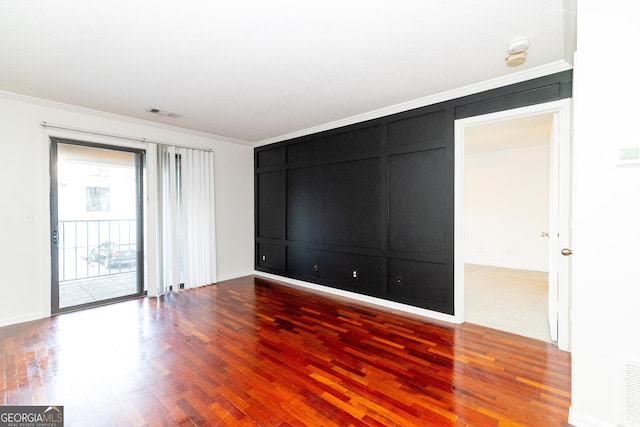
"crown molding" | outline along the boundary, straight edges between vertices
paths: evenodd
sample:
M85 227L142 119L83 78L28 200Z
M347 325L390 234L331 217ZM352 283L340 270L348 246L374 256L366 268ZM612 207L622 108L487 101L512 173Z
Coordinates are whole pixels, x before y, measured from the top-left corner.
M271 138L256 142L253 146L257 147L325 131L370 120L438 103L513 84L569 70L574 67L562 60L542 66L533 68L494 79L448 91L379 109L331 122Z
M127 122L136 125L150 127L166 131L176 132L219 142L228 143L250 147L254 145L247 141L231 138L209 133L151 121L102 111L60 102L0 90L0 98L21 102L43 107L47 107L77 113L88 114L98 118L117 120L123 122Z

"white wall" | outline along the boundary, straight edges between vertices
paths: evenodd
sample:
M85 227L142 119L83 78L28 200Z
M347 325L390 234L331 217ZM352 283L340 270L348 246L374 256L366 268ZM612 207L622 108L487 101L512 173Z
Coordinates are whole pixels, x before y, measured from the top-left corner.
M548 231L549 189L549 145L542 145L493 150L466 150L464 160L465 177L464 224L464 234L465 262L475 264L540 271L548 271L548 239L541 237L542 231ZM472 146L473 142L465 138L465 147Z
M578 9L578 45L575 68L574 103L574 216L572 374L572 401L570 422L579 426L613 426L621 422L618 409L622 399L619 370L624 357L640 360L640 166L617 166L613 160L618 146L640 145L637 126L639 115L640 88L637 63L626 60L636 54L632 44L640 40L640 27L637 22L640 11L640 3L621 0L607 2L580 2Z
M253 273L254 212L253 207L253 151L251 147L219 141L206 135L151 123L27 98L0 92L0 144L2 156L0 171L0 223L2 227L0 250L0 326L45 317L50 315L49 183L48 134L54 131L44 129L39 125L42 121L74 127L202 148L212 148L215 152L217 259L218 281ZM97 140L98 137L66 134L81 140Z

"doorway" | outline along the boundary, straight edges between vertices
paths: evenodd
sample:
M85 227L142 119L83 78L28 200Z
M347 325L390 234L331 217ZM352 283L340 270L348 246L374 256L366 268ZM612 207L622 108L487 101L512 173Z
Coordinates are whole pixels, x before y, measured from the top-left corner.
M470 322L545 341L552 341L547 320L548 300L548 252L550 160L552 113L543 113L466 126L464 139L465 233L465 319Z
M493 323L486 326L517 333L518 321L524 328L520 334L556 342L560 348L569 350L569 322L570 258L560 256L560 247L568 247L570 236L569 220L570 204L569 180L570 176L570 100L564 100L459 120L456 124L455 269L456 316L458 321L473 320L476 313L469 309L469 319L464 308L474 308L474 302L493 305ZM478 291L478 279L490 285ZM525 293L519 294L518 285L529 287ZM499 293L491 295L491 286Z
M52 314L85 308L143 295L142 198L142 167L143 151L134 149L117 147L51 137L51 244L52 266L51 306Z

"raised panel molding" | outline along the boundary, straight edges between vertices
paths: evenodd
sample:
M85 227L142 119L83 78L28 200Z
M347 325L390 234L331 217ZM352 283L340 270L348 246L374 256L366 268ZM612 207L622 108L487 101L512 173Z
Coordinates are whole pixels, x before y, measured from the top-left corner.
M259 168L276 167L284 165L284 150L281 146L271 150L265 150L261 151L256 154L256 167Z
M284 189L285 180L283 171L276 171L274 172L262 173L258 175L256 179L257 197L256 233L257 237L265 238L282 239L285 237L285 187Z
M428 113L404 118L389 122L388 127L388 147L395 147L405 145L424 144L428 144L426 148L441 148L442 144L433 145L433 142L443 139L446 135L446 129L447 125L446 118L446 109Z
M453 288L441 284L450 282L453 278L448 265L442 264L389 258L388 263L387 292L391 300L407 303L432 310L453 315Z
M447 232L451 230L452 207L448 206L446 194L453 191L446 172L453 167L448 164L445 149L440 149L389 156L389 249L393 251L436 254L441 255L443 263L447 247Z
M287 264L289 273L296 278L326 285L341 289L357 292L373 296L381 295L378 284L380 273L380 261L378 257L323 250L312 249L294 246L290 246L287 252Z
M256 254L255 270L422 308L453 316L454 285L453 280L454 121L459 115L480 114L571 97L572 74L570 70L424 107L255 148Z
M287 240L364 248L378 248L380 240L376 231L380 226L380 177L379 158L289 170L287 182Z
M287 164L295 164L301 162L316 162L320 160L333 158L339 160L344 159L345 157L378 150L379 146L375 142L379 140L380 123L375 125L353 130L335 135L330 135L305 139L300 142L286 146Z

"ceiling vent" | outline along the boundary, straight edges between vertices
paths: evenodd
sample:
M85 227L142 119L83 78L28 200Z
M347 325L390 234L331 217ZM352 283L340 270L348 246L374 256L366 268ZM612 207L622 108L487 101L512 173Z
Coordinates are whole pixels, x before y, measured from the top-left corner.
M179 118L183 116L180 114L166 111L156 108L150 108L146 110L146 111L153 114L174 118Z

